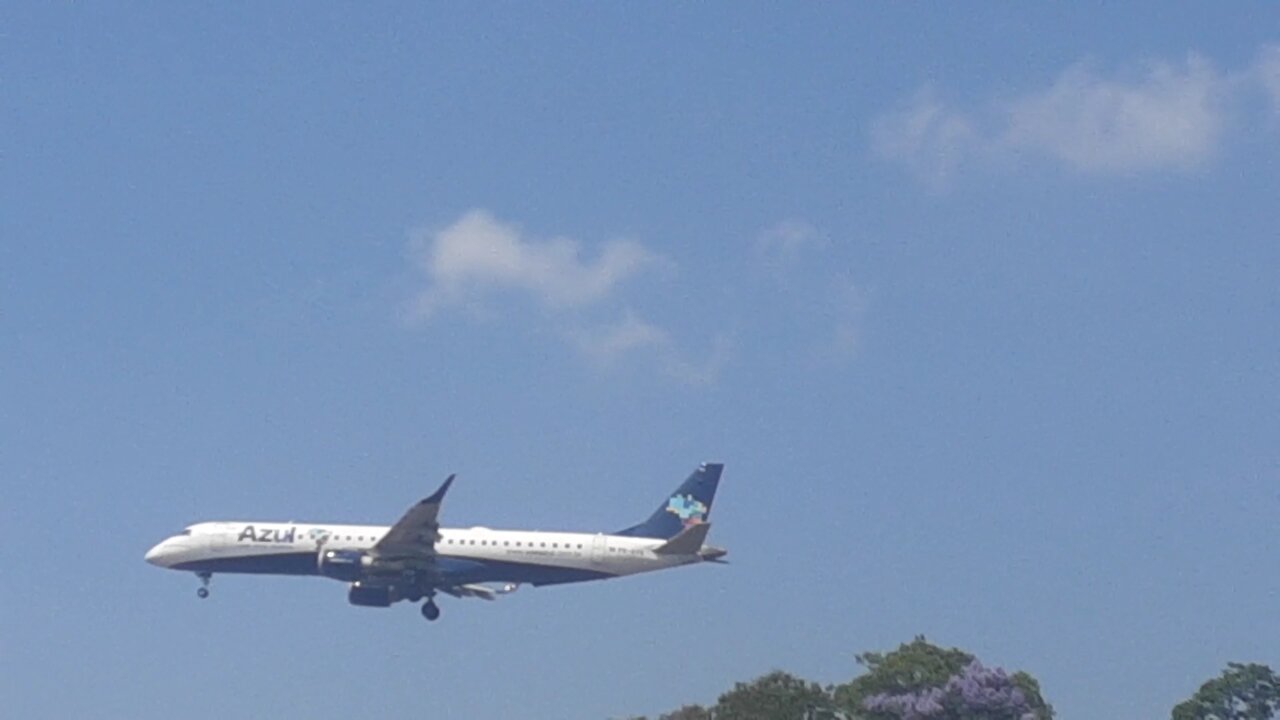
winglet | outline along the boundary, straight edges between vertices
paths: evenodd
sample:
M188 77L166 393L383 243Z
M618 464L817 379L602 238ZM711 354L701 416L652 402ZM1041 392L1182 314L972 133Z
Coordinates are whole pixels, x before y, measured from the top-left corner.
M698 523L684 528L674 537L654 549L655 554L670 555L691 555L699 553L704 543L710 528L710 523Z
M427 498L423 500L423 504L437 504L441 502L455 478L457 474L451 474L444 482L437 491Z

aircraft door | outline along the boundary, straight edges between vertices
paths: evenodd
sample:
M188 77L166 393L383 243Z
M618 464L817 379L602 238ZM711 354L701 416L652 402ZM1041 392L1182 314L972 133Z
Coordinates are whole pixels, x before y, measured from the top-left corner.
M591 560L593 564L599 564L603 562L607 546L607 537L602 534L598 534L592 537L591 552Z
M237 551L236 534L227 527L219 525L210 532L200 538L204 551L212 555L230 555Z

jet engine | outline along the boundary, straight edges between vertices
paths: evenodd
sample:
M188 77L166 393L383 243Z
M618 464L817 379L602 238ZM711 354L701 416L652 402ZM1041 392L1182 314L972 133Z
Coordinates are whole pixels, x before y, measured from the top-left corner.
M358 580L364 575L372 560L364 552L356 550L323 549L318 553L317 564L319 575L346 582L354 582Z
M350 585L348 600L353 605L371 607L388 607L400 598L394 587L387 585L366 586L358 582L354 582Z

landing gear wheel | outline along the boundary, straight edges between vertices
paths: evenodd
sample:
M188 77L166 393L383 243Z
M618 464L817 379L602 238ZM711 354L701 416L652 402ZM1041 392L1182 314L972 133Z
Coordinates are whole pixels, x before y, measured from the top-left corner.
M209 595L209 591L207 588L201 587L196 592L198 598L203 599L207 598Z
M440 615L440 610L433 600L429 600L421 605L421 612L424 618L429 621L434 621L438 619Z
M211 580L212 574L207 572L196 573L202 583L202 587L199 588L196 593L198 598L203 599L207 598L210 594L208 588Z

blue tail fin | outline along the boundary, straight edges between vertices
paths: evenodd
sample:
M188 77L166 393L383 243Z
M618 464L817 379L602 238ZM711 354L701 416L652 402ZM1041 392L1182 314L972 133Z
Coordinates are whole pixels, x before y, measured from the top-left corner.
M669 498L644 522L616 533L625 536L671 539L686 527L707 521L724 464L714 463L702 463Z

